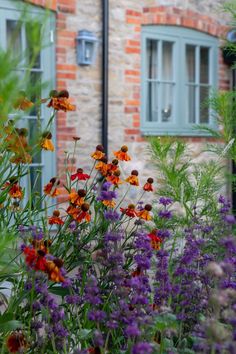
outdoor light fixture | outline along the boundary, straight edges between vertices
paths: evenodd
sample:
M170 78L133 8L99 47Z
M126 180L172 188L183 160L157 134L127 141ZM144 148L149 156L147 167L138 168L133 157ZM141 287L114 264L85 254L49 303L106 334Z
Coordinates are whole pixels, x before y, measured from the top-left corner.
M223 54L224 62L229 65L231 65L236 62L236 53L231 50L230 46L226 46L224 47L223 48ZM236 44L236 29L232 29L227 33L226 37L227 41L232 44Z
M91 32L86 30L82 30L78 32L78 35L76 39L77 62L78 65L87 66L87 65L91 65L94 63L96 55L97 46L98 40L96 36Z

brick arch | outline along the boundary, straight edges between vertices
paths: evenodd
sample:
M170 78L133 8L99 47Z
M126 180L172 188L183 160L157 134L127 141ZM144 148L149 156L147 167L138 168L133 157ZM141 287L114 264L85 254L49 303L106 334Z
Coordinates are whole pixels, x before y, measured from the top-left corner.
M144 140L140 132L140 104L141 106L140 89L141 84L140 80L141 74L140 68L141 60L141 27L147 25L163 25L183 27L200 31L219 38L220 39L224 38L228 30L227 26L221 23L215 18L187 9L182 9L170 6L158 6L156 7L144 7L141 12L130 9L126 9L126 24L130 29L127 41L126 39L125 50L126 55L130 57L129 63L124 72L125 82L129 93L124 102L124 112L130 125L124 129L125 139L127 141L135 141L139 142ZM230 86L230 81L228 75L228 67L224 64L221 52L219 50L219 89L224 90L229 90Z
M222 37L226 34L228 27L222 24L218 21L210 16L204 15L198 12L187 9L182 9L174 7L168 6L161 6L157 7L147 7L143 8L141 19L142 24L158 24L178 26L184 27L197 30L217 37Z

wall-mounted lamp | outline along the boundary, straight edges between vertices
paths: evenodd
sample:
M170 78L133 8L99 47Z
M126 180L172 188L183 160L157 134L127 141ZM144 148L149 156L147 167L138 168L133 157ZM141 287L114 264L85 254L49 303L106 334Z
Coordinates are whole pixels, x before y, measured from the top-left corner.
M94 63L96 55L98 40L96 36L91 32L86 30L82 30L78 32L78 35L76 39L77 62L78 65L91 65Z
M223 48L223 55L224 61L226 64L231 65L236 62L236 55L235 51L231 51L233 50L229 47L231 46L226 46L224 47ZM236 29L232 29L227 33L226 37L227 41L232 44L236 44Z

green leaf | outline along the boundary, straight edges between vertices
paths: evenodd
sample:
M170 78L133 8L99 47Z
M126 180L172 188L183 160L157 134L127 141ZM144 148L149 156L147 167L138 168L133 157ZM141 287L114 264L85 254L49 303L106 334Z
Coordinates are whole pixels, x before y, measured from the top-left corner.
M14 320L9 320L11 321L6 321L2 323L0 323L0 332L4 333L15 330L22 327L22 323L20 321Z

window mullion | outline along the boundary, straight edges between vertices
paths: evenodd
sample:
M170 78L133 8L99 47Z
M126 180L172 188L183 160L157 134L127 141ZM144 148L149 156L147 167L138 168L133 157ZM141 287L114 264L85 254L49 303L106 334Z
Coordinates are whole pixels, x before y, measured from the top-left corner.
M157 121L160 122L161 122L161 100L162 94L161 89L162 71L162 50L163 42L164 41L160 40L158 42L158 63L157 80L157 92L158 98L157 96L158 108L158 117Z
M200 122L200 46L198 46L200 45L196 46L195 57L195 61L196 65L195 70L196 70L195 75L196 93L195 109L196 119L196 123L199 124Z

